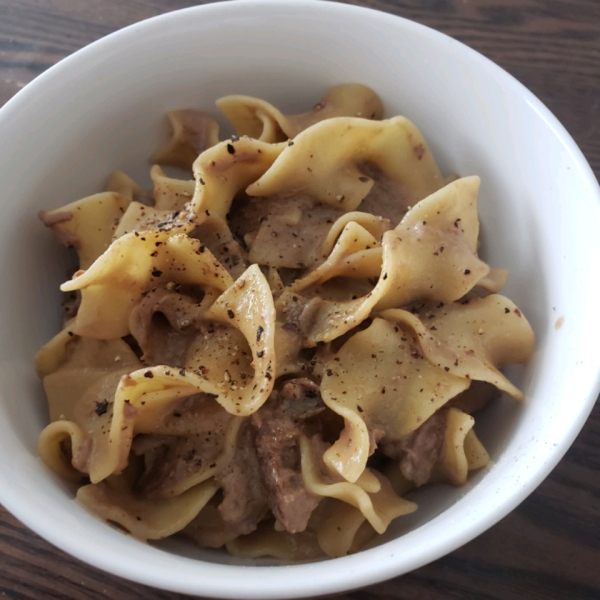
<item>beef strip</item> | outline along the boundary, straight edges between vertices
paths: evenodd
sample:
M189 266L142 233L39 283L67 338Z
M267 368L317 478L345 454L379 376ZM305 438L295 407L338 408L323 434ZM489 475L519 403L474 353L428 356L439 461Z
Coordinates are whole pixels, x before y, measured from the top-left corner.
M156 418L156 433L137 435L131 448L135 454L144 455L145 461L145 470L138 482L137 489L139 493L148 498L166 498L171 496L175 487L179 484L214 462L223 450L226 430L232 417L211 398L204 393L181 399L166 407L163 414Z
M384 174L375 166L371 164L365 164L360 166L361 171L374 180L374 184L368 195L362 201L357 210L373 214L388 219L391 223L392 227L396 227L406 213L409 207L415 204L421 199L414 196L407 188L404 184L389 178Z
M235 279L239 278L246 269L248 265L247 254L240 244L234 237L224 221L215 217L211 217L196 227L189 235L194 238L199 239L210 251L221 264L230 274Z
M255 442L263 479L268 491L268 504L275 517L290 533L305 531L309 517L321 499L306 488L302 476L300 465L300 454L298 441L303 432L303 428L300 422L321 413L325 408L320 397L318 386L307 378L291 379L284 384L281 392L275 392L269 402L253 415L253 421L256 427Z
M144 361L148 364L166 364L175 367L183 367L189 346L203 326L203 309L198 298L191 295L197 291L183 289L179 286L160 285L149 291L138 303L131 312L129 323L131 332L143 352Z
M216 478L223 488L223 500L218 509L223 520L226 524L235 525L235 530L239 536L250 533L256 529L257 525L267 512L267 491L262 479L259 461L253 441L253 430L249 421L242 425L238 437L235 453L231 462Z
M231 228L234 234L245 240L250 249L249 258L252 263L290 269L304 269L315 265L323 261L322 244L333 223L342 215L340 211L318 202L313 198L304 194L297 194L290 197L277 196L267 197L241 197L234 203L228 216Z
M317 297L309 299L299 295L284 292L276 304L277 314L277 320L281 322L285 330L298 332L303 337L309 332L315 321L319 311L322 307L324 303L321 298Z
M445 433L447 410L440 410L435 413L413 432L401 440L386 442L380 447L384 454L400 461L400 470L407 479L413 481L417 487L423 485L429 481L432 469L440 456Z

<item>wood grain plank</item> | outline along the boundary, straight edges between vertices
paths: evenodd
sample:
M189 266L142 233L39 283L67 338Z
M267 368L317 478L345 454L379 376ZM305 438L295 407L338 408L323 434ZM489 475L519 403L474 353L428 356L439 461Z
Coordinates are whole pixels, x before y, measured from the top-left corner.
M516 600L600 598L600 405L597 405L574 445L546 481L520 507L483 535L446 557L401 578L339 596L340 600L440 600L445 599ZM375 8L423 23L468 44L506 69L539 97L562 122L580 146L596 174L600 177L600 2L596 0L352 0L345 3ZM0 0L0 104L4 103L26 83L60 59L99 38L139 20L180 8L205 3L171 0ZM59 551L28 530L4 510L0 509L0 597L19 599L60 598L70 600L122 599L179 600L186 596L148 588L98 571Z

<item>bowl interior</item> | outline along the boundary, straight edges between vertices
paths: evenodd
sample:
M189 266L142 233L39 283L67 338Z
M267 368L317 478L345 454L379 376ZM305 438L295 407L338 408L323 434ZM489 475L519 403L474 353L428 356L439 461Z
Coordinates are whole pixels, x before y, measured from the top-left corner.
M12 459L0 461L0 500L23 521L57 545L102 568L160 587L221 597L284 597L339 591L407 571L461 545L498 520L534 489L567 449L586 418L597 390L598 368L593 345L600 332L592 301L599 296L598 269L598 188L587 164L566 132L532 95L492 63L451 39L408 21L350 6L311 1L282 3L267 1L209 5L171 14L127 28L79 52L30 84L0 112L0 174L2 202L0 269L4 289L0 301L0 456ZM328 86L359 81L378 91L386 107L386 116L405 114L422 130L444 174L481 175L480 209L485 258L494 266L510 268L511 278L505 292L529 318L538 338L535 354L528 367L510 370L512 380L527 393L523 406L504 398L482 416L476 430L493 457L492 465L462 488L438 487L416 493L419 511L394 523L374 547L358 556L339 559L341 570L317 564L270 570L268 579L246 569L243 590L223 565L241 562L222 553L195 549L176 540L154 546L143 545L102 524L72 501L73 490L46 470L36 456L37 436L47 421L44 395L31 363L38 348L59 330L60 317L59 283L65 279L68 258L36 218L38 209L56 207L101 190L112 170L121 169L148 185L148 157L168 135L164 113L176 108L199 108L217 113L213 102L221 95L239 93L258 96L291 113L309 109ZM297 577L297 586L290 590L288 577ZM199 556L213 566L188 560Z

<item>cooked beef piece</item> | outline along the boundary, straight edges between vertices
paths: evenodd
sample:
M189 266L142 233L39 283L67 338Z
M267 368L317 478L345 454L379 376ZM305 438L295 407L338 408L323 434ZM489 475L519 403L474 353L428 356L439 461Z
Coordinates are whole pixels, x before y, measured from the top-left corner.
M429 481L432 469L434 465L440 457L442 445L444 439L447 416L447 411L441 410L435 413L418 428L404 439L385 443L381 447L383 453L388 456L399 460L402 474L408 479L414 482L417 487L423 485Z
M228 217L232 232L248 246L250 262L281 268L294 269L304 269L317 265L325 259L322 250L323 242L332 225L343 213L303 193L288 197L279 196L261 197L249 197L241 195L234 202Z
M179 286L160 285L149 291L133 308L129 320L130 330L143 352L143 358L147 364L164 364L183 368L186 354L190 344L204 325L202 318L204 309L201 305L200 300L192 295L196 290L186 290Z
M218 508L224 523L234 524L239 535L247 534L255 530L259 521L263 518L267 510L267 492L261 476L261 469L253 441L253 429L249 422L245 422L242 426L238 436L236 450L231 463L217 478L223 488L223 501Z
M374 180L374 184L367 196L366 196L356 210L377 215L389 220L392 228L397 226L406 213L409 207L414 205L423 198L416 197L404 184L389 178L379 169L375 165L369 164L365 164L360 166L361 171Z
M253 416L253 421L257 429L255 440L262 476L268 491L268 501L271 511L288 532L295 533L304 531L311 514L321 499L307 490L302 477L300 462L300 453L298 441L303 432L302 421L318 414L324 409L317 385L305 378L287 380L280 392L276 392L268 403Z
M162 415L156 414L156 433L137 435L132 446L133 454L144 455L145 469L137 485L137 491L147 498L169 498L173 493L174 489L199 472L208 468L223 451L226 432L232 417L211 398L204 394L198 394L179 400L165 408Z
M325 407L320 395L319 386L308 378L295 378L285 382L280 393L281 401L281 411L288 417L292 419L306 419L315 416L323 411Z

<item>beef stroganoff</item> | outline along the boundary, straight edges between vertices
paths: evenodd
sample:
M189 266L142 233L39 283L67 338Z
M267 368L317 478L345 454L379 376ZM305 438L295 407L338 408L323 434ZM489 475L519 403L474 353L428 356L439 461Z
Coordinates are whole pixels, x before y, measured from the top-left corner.
M525 317L509 299L499 294L508 274L478 258L478 177L443 177L421 132L404 116L383 120L383 105L375 93L363 85L351 84L331 88L311 112L287 116L262 99L232 95L216 101L237 131L231 138L219 142L219 126L208 114L189 109L168 113L173 137L152 159L150 193L119 171L110 177L105 191L39 215L62 243L78 252L79 268L61 288L65 294L65 327L40 350L35 363L48 397L51 421L39 437L41 459L61 477L79 484L77 499L91 511L144 541L179 534L205 547L221 548L240 558L268 556L293 561L342 556L360 550L374 535L384 533L392 520L417 510L405 494L425 484L464 485L470 472L488 465L490 457L473 430L476 414L500 391L520 401L524 396L498 369L505 364L526 363L533 351L534 335ZM193 180L171 178L163 169L165 165L193 171Z

